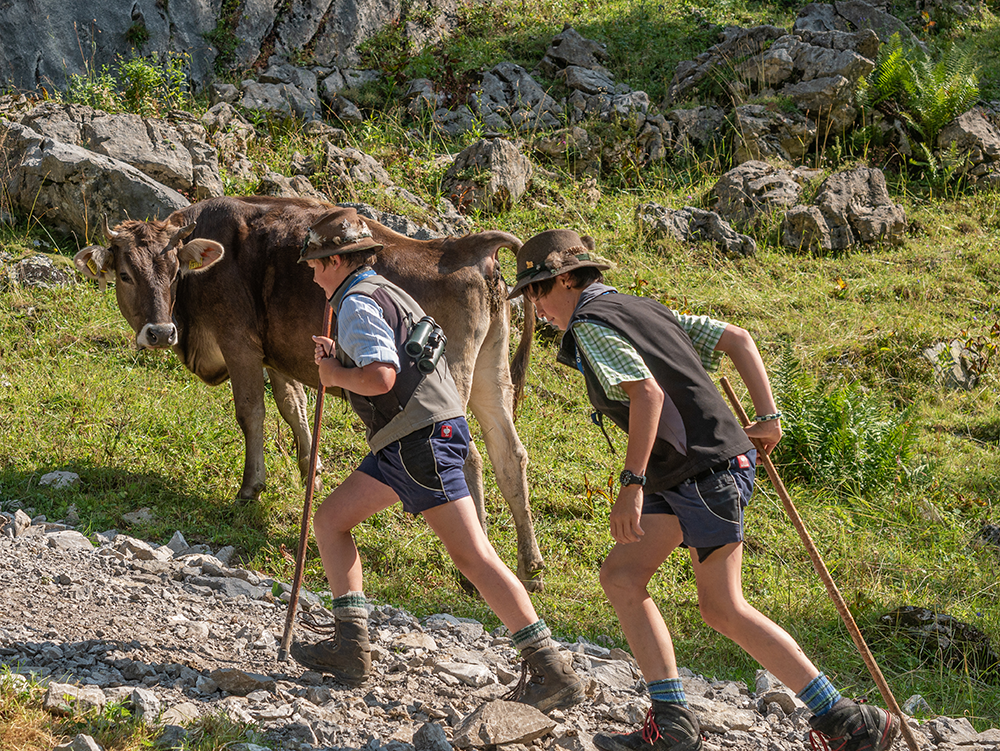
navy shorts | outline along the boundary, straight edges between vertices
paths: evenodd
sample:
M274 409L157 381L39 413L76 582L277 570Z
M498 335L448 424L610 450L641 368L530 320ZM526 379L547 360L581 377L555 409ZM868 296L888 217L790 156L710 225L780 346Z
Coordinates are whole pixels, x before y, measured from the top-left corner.
M471 439L466 417L457 417L422 428L387 446L375 454L369 453L359 466L358 470L387 486L399 496L405 511L415 515L427 510L470 495L463 470Z
M644 495L642 514L672 514L678 517L683 536L683 546L696 549L699 555L699 561L704 561L711 552L725 545L743 540L743 511L750 501L755 476L756 450L751 450L664 491Z

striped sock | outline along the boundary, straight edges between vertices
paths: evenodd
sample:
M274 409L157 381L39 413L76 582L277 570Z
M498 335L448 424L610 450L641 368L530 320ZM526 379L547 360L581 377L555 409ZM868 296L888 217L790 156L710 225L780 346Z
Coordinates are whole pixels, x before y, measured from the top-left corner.
M344 595L334 598L331 605L330 609L334 616L345 618L368 618L367 599L363 592L349 592Z
M686 696L682 681L679 677L675 679L664 679L655 681L647 682L647 686L651 699L655 701L665 702L685 706L687 705Z
M817 717L827 713L842 696L825 675L821 671L797 696Z
M529 648L533 651L552 646L551 637L551 632L543 620L539 620L521 629L512 636L513 646L523 654L525 649Z

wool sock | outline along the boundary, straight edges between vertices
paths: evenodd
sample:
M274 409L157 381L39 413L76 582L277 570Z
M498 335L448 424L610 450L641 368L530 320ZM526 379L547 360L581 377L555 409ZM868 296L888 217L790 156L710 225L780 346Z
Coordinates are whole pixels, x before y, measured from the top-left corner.
M842 696L825 675L821 671L797 696L817 717L826 714Z
M358 618L368 618L367 600L363 592L349 592L344 595L334 598L331 605L330 610L336 617L357 619Z
M675 679L663 679L655 681L647 682L647 688L652 700L657 701L678 704L683 706L687 706L686 696L682 681L679 677Z
M551 631L542 619L541 619L521 629L512 635L513 647L519 650L523 656L526 649L533 652L547 647L554 646L551 636Z

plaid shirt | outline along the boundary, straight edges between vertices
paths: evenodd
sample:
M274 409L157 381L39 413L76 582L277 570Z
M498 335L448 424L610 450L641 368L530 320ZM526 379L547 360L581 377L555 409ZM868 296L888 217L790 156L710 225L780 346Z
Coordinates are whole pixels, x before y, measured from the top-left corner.
M626 382L642 380L653 377L651 372L630 342L602 324L578 320L572 327L575 340L580 351L594 370L608 397L618 401L629 402L628 396L619 384ZM727 324L707 316L695 316L671 311L688 334L706 370L710 372L717 370L721 362L722 353L714 350Z

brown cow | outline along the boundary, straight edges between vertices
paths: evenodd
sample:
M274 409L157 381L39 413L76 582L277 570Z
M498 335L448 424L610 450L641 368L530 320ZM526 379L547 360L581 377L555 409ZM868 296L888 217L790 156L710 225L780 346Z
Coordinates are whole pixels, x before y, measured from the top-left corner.
M319 385L311 337L322 325L325 300L307 265L296 263L309 226L335 206L313 200L264 197L225 197L205 200L173 213L165 221L125 221L112 230L104 223L109 246L89 246L75 255L76 266L85 276L103 282L114 278L118 307L135 332L138 348L173 348L187 368L211 386L231 379L237 420L245 436L246 458L239 499L256 499L264 488L264 368L268 373L278 410L294 432L300 471L307 475L311 434L304 385ZM367 220L376 240L384 245L376 269L409 292L444 328L449 366L464 401L479 422L500 489L511 509L518 537L518 575L530 589L540 589L543 563L533 531L526 477L527 456L513 425L513 388L508 364L509 310L496 259L500 248L519 249L520 241L511 234L495 231L433 241L414 240ZM482 458L473 444L465 469L471 492L484 521Z

